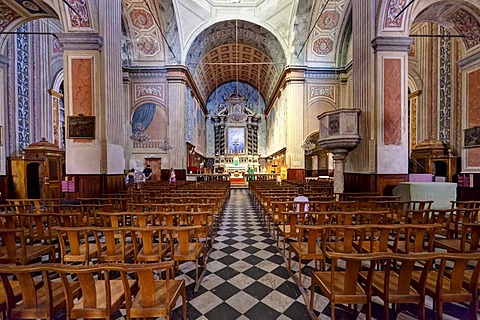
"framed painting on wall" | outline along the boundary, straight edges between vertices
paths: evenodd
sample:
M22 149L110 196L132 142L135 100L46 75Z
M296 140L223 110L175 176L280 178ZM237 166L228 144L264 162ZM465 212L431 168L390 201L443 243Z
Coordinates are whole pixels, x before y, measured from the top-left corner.
M68 138L72 139L73 138L80 138L95 139L95 116L68 116Z
M227 134L227 153L234 154L241 154L245 153L245 128L243 127L228 127Z
M479 147L480 145L480 126L477 126L463 130L465 131L464 138L464 146L465 148L474 147Z

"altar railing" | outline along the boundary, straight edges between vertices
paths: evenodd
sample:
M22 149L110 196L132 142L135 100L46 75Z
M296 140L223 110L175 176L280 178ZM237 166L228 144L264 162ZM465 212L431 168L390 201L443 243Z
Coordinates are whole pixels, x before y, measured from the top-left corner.
M253 174L246 174L247 181L276 181L277 177L281 174L269 173L255 173Z

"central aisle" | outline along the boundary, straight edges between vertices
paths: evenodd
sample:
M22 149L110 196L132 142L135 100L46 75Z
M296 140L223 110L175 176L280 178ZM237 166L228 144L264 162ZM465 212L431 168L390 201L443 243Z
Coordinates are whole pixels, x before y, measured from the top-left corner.
M239 319L256 319L260 320L281 319L312 319L304 303L304 299L295 283L290 277L282 256L278 253L275 243L263 225L248 189L232 189L224 214L224 218L215 238L214 248L210 254L207 266L207 272L197 293L193 292L193 283L187 282L188 319L228 320ZM172 318L176 319L178 315L178 308Z

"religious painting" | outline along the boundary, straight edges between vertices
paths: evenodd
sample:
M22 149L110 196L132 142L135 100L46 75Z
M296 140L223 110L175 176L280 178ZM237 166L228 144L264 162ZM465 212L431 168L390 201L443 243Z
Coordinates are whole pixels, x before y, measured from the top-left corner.
M476 147L480 146L480 126L476 126L471 128L465 129L464 146L465 148L472 147Z
M72 139L73 138L82 138L95 139L95 116L68 116L68 138Z
M240 153L244 153L245 151L245 128L243 127L228 127L227 135L228 139L227 146L227 153L232 154Z

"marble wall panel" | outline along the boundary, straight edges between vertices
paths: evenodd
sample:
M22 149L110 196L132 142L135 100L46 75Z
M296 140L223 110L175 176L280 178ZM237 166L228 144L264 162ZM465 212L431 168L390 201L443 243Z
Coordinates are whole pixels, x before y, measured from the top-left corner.
M72 114L76 115L80 114L87 115L93 115L92 92L92 65L93 61L90 59L71 59L71 71L72 77L71 81L72 85L71 87L72 101Z
M401 144L401 125L402 121L401 90L401 59L385 59L384 62L384 112L383 116L384 126L384 145L397 145Z
M475 126L480 126L480 70L476 70L468 74L468 114L467 129ZM467 157L468 161L467 163L468 167L480 167L480 148L478 147L476 148L467 149Z

